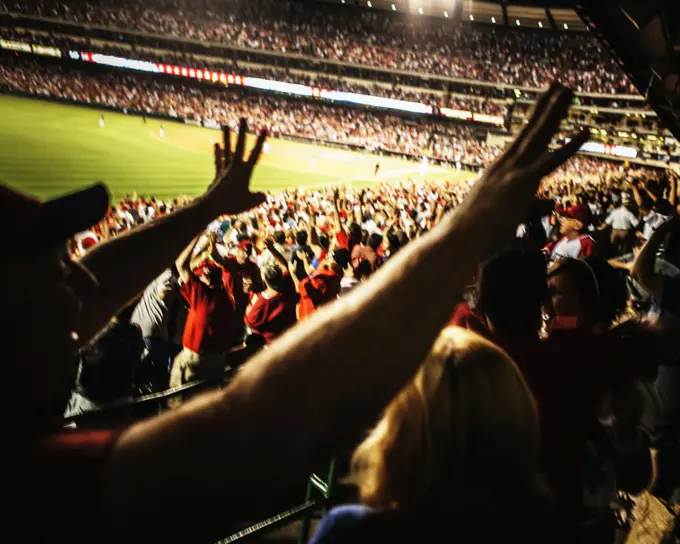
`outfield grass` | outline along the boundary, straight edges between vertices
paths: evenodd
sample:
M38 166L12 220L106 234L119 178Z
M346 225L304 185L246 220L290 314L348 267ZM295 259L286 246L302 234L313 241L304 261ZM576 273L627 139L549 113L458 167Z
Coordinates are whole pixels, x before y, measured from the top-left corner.
M183 194L194 196L204 191L213 175L212 143L220 138L220 131L164 121L165 137L160 139L160 121L151 119L145 125L140 117L105 111L105 128L99 128L100 110L10 96L0 96L0 182L45 199L102 180L109 186L114 201L120 199L124 193L137 193L167 198ZM465 179L474 174L429 165L421 176L421 165L416 162L393 158L382 158L379 175L374 177L375 155L277 139L269 139L270 149L255 170L254 185L258 190L275 191L291 187L312 188L338 183L352 183L360 186L378 182L413 178L426 180Z

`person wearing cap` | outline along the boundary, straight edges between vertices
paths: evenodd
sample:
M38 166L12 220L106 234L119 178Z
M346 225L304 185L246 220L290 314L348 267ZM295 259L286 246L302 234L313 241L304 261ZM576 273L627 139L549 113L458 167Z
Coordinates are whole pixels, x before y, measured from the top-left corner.
M569 258L579 258L592 255L596 250L595 240L584 232L590 219L590 211L588 207L584 205L574 205L558 212L560 219L560 232L562 236L560 239L547 245L544 250L550 262L556 262L562 259Z
M251 240L246 237L240 237L237 246L231 254L224 245L216 244L212 253L212 257L222 270L222 280L225 287L232 297L235 303L238 321L237 326L240 336L243 332L243 318L252 294L261 293L266 287L263 281L260 269L252 258L253 248Z
M249 160L242 160L247 126L242 121L235 153L226 131L223 165L207 193L179 210L109 242L94 247L77 266L63 261L62 241L101 219L108 204L104 191L104 207L88 221L70 221L70 226L41 253L34 244L24 253L5 247L4 256L12 255L2 270L5 275L3 304L11 319L5 320L3 366L13 384L2 397L5 435L2 480L3 491L12 499L5 504L0 542L33 542L213 542L224 537L240 521L266 515L289 504L289 492L305 480L316 461L350 445L357 435L375 423L382 410L413 376L480 262L498 250L521 220L542 179L572 157L589 137L585 129L556 151L548 148L574 97L571 92L555 82L540 99L521 136L479 180L470 196L432 231L411 243L363 285L337 304L327 305L248 361L225 389L205 394L175 410L119 430L72 432L56 427L49 418L53 404L70 385L74 350L94 336L123 305L137 294L217 215L236 215L263 202L264 196L249 191L249 181L265 137L259 138ZM40 227L40 205L24 206L21 211L0 195L0 218L26 226L26 208L35 210L33 225ZM79 505L78 531L73 529L73 504ZM64 226L63 216L59 218L49 237ZM82 209L93 212L88 199Z
M222 282L222 270L214 261L206 260L193 269L190 264L191 258L197 239L194 239L176 260L176 268L180 277L180 291L189 306L182 342L183 349L178 353L173 362L169 382L170 387L176 387L194 380L218 377L224 370L226 355L229 350L236 342L237 313L233 297L228 292Z
M79 504L79 532L85 542L104 541L102 489L112 487L106 481L106 464L114 455L123 429L87 430L63 430L61 419L77 375L76 352L86 345L180 253L184 247L216 217L223 214L234 215L264 202L264 194L250 192L249 181L266 135L263 131L248 160L244 159L246 124L242 122L235 151L229 143L229 131L225 131L225 148L214 181L207 192L179 210L91 248L79 261L71 261L65 249L70 238L100 222L109 211L109 195L102 183L43 203L11 188L0 184L0 217L11 235L3 246L3 305L5 310L2 365L5 378L10 385L0 398L0 411L5 437L0 457L4 469L0 474L0 484L12 497L0 528L0 542L42 542L78 539L73 530L73 504Z
M249 329L255 334L261 335L268 344L294 325L297 321L296 307L299 298L288 268L288 263L283 256L279 253L274 245L274 241L270 239L266 244L275 260L273 265L267 265L264 269L264 280L267 288L262 292L254 294L246 311L244 320Z
M648 241L656 230L674 214L673 205L665 198L656 196L647 186L645 182L641 180L638 186L631 183L631 188L636 203L641 213L642 219L642 231L638 233L639 238L644 241ZM640 192L642 188L644 193Z
M639 224L639 219L627 208L630 204L629 192L622 192L618 206L613 209L605 220L605 223L602 228L611 227L610 240L610 244L613 250L615 256L624 254L630 251L630 243L632 239L632 234Z
M297 283L300 300L298 307L298 319L301 321L307 318L320 307L336 299L341 292L341 282L345 271L350 263L350 252L344 248L338 248L327 255L325 260L313 274Z

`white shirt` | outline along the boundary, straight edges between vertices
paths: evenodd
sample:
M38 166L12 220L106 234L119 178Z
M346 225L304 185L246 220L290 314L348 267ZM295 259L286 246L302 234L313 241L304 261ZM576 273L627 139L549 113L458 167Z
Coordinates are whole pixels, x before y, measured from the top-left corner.
M578 259L581 255L583 244L583 238L590 238L582 236L571 241L565 237L558 241L553 248L550 257L551 262L555 262L567 258Z
M643 218L643 229L642 233L645 240L649 240L658 227L669 219L669 217L659 214L657 212L651 211Z
M611 211L605 222L615 230L632 230L638 226L639 222L635 215L626 208L622 206Z

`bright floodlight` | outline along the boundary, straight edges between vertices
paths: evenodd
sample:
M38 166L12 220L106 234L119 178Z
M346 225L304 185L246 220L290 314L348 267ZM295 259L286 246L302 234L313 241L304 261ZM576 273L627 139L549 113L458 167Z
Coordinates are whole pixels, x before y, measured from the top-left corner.
M565 24L563 25L565 30L568 30L568 25L567 23L563 23Z
M370 0L367 2L367 5L370 9L372 6L372 4Z
M543 28L543 24L540 20L538 23L539 28Z
M474 21L474 17L471 13L469 17L471 21Z
M492 16L491 18L491 22L495 24L496 22L496 18Z
M448 11L444 11L444 15L447 19L449 16Z
M520 21L518 18L516 21L516 25L519 26L520 26Z
M421 16L423 14L423 10L421 6L419 9L418 7L418 11Z
M396 9L396 8L395 4L393 4L392 3L391 8L394 12Z

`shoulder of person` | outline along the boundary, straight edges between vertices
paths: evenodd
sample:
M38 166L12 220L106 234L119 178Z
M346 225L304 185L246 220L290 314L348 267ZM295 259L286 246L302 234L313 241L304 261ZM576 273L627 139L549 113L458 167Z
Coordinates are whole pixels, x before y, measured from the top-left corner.
M342 544L346 543L359 544L379 543L388 540L380 529L379 514L364 505L346 505L332 508L327 516L321 521L317 530L309 544Z

